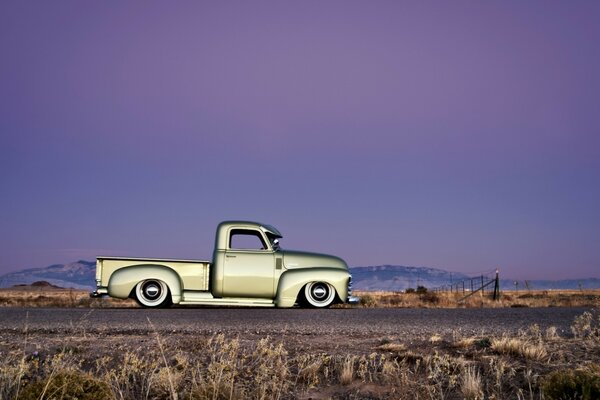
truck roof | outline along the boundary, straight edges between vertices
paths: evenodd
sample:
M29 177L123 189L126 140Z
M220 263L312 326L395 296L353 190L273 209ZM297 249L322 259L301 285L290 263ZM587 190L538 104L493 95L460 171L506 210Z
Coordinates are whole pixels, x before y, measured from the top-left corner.
M258 222L253 221L235 220L228 221L224 221L220 223L218 229L220 229L226 226L234 226L244 228L244 227L253 228L258 228L264 232L279 238L283 237L279 230L271 225L265 224Z

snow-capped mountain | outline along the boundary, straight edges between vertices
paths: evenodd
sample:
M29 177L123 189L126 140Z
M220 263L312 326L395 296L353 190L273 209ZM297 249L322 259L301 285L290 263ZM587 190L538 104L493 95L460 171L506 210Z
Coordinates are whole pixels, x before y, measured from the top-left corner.
M75 262L66 264L56 264L42 268L33 268L7 274L0 276L0 287L10 287L20 284L30 284L37 281L45 281L57 286L65 288L83 289L86 290L95 288L95 261L90 261L80 260Z

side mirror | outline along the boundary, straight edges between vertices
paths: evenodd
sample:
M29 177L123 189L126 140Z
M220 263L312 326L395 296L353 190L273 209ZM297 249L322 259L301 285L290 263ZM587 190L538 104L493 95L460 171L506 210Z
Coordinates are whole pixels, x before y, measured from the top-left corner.
M279 250L280 246L279 245L279 240L277 239L276 238L273 242L273 246L274 250Z

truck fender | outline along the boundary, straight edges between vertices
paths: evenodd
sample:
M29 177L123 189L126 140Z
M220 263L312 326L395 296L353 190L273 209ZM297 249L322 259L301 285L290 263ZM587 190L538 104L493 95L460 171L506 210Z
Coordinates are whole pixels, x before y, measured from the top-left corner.
M172 269L163 265L147 264L140 264L121 268L114 272L111 276L108 285L108 294L113 297L125 299L130 297L133 290L138 283L144 280L151 279L155 279L160 280L166 283L169 289L172 299L172 301L175 305L181 301L182 284L179 275Z
M338 298L344 303L348 293L348 284L350 277L349 272L338 268L320 267L310 267L312 268L287 270L281 276L278 285L275 303L277 307L291 307L295 304L301 289L307 284L311 282L325 282L330 284L335 288Z

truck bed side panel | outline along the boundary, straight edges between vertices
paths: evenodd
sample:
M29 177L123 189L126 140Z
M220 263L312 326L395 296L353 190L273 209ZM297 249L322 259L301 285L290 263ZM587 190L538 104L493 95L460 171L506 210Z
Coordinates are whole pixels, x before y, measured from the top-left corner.
M128 258L98 257L97 268L101 270L97 272L97 279L100 279L101 286L107 287L111 276L116 271L123 268L145 265L158 265L167 267L173 269L180 277L184 290L205 291L209 289L210 262L206 261L181 260L161 259Z

